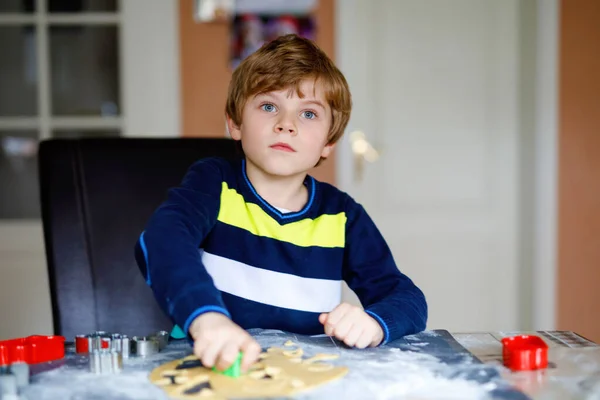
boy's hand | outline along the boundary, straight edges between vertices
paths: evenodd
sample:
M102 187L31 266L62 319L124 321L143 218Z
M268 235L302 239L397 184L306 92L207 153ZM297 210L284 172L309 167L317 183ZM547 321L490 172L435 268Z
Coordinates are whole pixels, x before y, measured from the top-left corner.
M342 303L329 313L324 313L319 316L320 323L324 325L326 335L335 337L349 346L362 349L368 347L374 347L380 344L384 338L384 334L382 329L378 322L360 308L346 303Z
M216 365L219 370L224 370L230 367L236 360L240 351L244 352L243 353L241 368L244 373L255 362L256 362L261 351L260 345L247 332L232 321L226 316L222 314L214 312L208 312L197 317L190 326L189 332L194 340L194 353L206 368L211 368Z

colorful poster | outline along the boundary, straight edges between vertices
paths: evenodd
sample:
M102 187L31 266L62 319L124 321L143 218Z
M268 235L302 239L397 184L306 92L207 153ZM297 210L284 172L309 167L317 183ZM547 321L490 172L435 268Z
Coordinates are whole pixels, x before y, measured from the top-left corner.
M231 46L231 66L233 70L238 66L240 62L259 48L265 43L283 35L293 33L314 40L315 38L315 27L312 10L308 9L303 12L287 13L276 14L267 10L257 13L244 13L236 14L232 23Z

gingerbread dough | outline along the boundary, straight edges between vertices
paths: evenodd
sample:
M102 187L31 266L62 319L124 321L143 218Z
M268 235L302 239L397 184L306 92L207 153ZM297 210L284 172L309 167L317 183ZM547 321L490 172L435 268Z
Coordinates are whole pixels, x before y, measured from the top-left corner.
M161 365L151 372L149 378L152 383L162 388L171 398L188 400L197 399L219 400L233 398L256 398L289 396L300 392L309 390L343 377L349 370L344 367L338 367L322 362L338 358L338 355L319 354L307 359L302 359L303 351L299 347L293 350L274 347L262 353L259 360L252 366L248 372L237 378L232 378L215 372L202 366L199 360L193 355Z

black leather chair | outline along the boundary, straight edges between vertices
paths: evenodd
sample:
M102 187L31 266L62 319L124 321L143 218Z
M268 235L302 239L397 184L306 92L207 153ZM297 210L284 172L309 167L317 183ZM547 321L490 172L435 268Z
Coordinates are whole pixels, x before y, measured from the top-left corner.
M39 150L39 163L42 216L52 303L54 331L70 340L76 335L101 330L132 335L144 335L161 330L170 330L173 324L158 306L150 289L146 284L134 260L134 244L151 214L164 199L168 188L179 184L187 169L194 161L208 156L237 157L235 142L229 139L211 139L189 138L154 139L116 138L109 139L90 138L72 140L57 139L42 141Z

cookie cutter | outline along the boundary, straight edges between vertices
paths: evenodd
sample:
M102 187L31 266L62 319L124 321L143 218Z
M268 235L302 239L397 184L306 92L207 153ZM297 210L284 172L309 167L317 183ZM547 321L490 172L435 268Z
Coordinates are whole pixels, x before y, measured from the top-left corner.
M6 399L17 400L19 399L18 394L18 389L17 380L16 376L10 373L6 372L2 372L0 375L0 399Z
M548 346L544 340L538 336L532 335L516 335L518 336L506 337L501 340L503 348L502 352L503 358L503 364L508 368L514 371L529 370L534 370L547 368L548 364Z
M159 341L155 337L151 336L133 336L131 343L131 347L132 353L136 354L137 356L144 357L150 356L156 354L160 351Z
M12 364L20 362L30 364L34 364L56 360L64 358L65 352L65 338L62 336L52 336L35 335L27 337L0 341L0 366L8 366Z
M243 356L243 352L239 352L237 357L233 364L223 371L218 369L215 365L212 369L212 370L216 372L230 377L235 378L239 377L241 374L241 361Z
M75 349L76 353L81 354L85 353L89 354L89 368L91 372L99 374L112 373L117 373L121 371L123 367L123 359L127 359L132 355L143 357L151 356L163 350L168 344L170 334L165 331L160 331L148 336L135 336L130 339L128 336L118 333L110 333L103 331L96 331L96 332L84 335L77 335L75 338Z
M26 386L30 384L30 369L28 364L23 362L18 362L10 365L8 372L14 375L16 379L17 388L20 390Z
M165 331L160 331L151 335L145 336L134 336L131 340L131 352L136 355L141 357L145 357L153 355L161 351L167 347L170 334Z
M156 338L157 342L158 340L159 351L161 351L165 348L167 347L170 335L170 333L166 331L160 331L150 336Z
M130 340L128 336L117 333L109 333L102 331L97 331L93 333L85 335L77 335L75 338L75 350L77 354L89 353L96 350L115 350L121 353L123 358L128 358L130 354Z
M91 372L97 374L109 374L122 372L123 366L123 360L122 353L113 349L96 349L89 353L89 367Z

